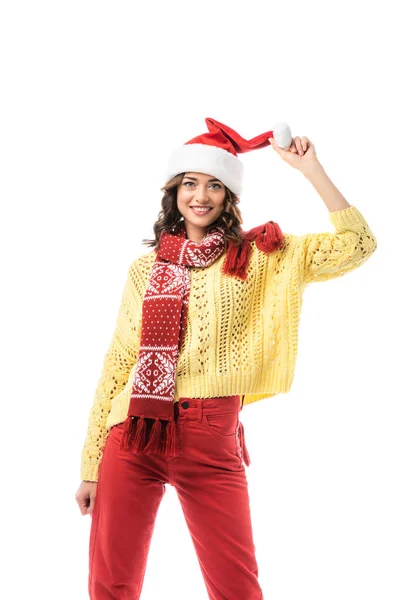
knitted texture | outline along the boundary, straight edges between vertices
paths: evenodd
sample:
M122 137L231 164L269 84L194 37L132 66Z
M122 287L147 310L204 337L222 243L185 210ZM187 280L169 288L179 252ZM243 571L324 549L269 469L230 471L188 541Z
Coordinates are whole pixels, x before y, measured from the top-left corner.
M284 233L284 245L269 255L257 247L255 241L250 242L251 250L246 280L224 274L222 268L226 252L207 268L191 267L191 289L186 330L176 370L175 401L182 397L203 398L244 394L244 405L290 390L294 374L298 343L298 331L303 292L308 283L336 278L359 267L370 257L377 247L377 242L366 221L356 207L352 206L328 214L335 229L334 233L315 233L298 236ZM90 413L86 437L81 456L81 480L97 481L102 454L108 433L113 425L123 422L127 416L135 366L137 361L141 326L141 307L156 255L154 249L131 261L113 336L106 355Z

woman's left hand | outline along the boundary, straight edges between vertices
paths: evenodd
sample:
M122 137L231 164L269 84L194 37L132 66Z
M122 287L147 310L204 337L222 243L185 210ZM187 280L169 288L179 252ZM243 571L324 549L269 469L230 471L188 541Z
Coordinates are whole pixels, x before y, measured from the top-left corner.
M269 138L271 145L274 149L281 157L282 159L294 168L299 170L305 174L319 162L316 156L315 148L311 141L305 136L301 137L297 136L292 140L292 143L288 150L284 150L277 145L274 138Z

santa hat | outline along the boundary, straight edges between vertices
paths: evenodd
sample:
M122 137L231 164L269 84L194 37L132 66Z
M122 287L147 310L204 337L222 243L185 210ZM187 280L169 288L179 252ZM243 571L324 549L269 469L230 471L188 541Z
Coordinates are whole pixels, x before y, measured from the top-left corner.
M165 177L167 181L178 174L190 171L209 174L217 178L234 193L238 195L242 192L243 172L243 164L236 155L239 153L243 153L270 145L269 138L274 138L278 146L287 151L293 141L289 126L283 122L276 123L273 129L248 140L243 138L231 128L211 118L205 119L209 131L190 140L183 145L173 150L170 156Z

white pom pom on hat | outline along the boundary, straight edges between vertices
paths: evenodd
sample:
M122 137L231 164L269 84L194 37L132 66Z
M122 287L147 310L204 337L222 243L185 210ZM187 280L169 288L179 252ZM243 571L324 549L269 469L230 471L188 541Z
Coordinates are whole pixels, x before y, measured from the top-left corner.
M243 178L243 164L236 155L239 153L243 153L262 148L270 145L269 138L273 137L279 147L285 150L289 148L292 142L292 136L289 126L284 122L277 122L273 129L248 140L241 137L236 131L214 119L206 118L205 120L209 131L190 140L183 145L173 150L169 158L167 170L165 174L166 181L178 174L190 171L209 174L217 178L234 193L238 195L242 192Z

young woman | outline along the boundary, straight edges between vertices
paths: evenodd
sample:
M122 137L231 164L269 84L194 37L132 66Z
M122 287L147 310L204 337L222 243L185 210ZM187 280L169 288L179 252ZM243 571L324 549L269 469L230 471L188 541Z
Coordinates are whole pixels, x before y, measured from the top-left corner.
M297 352L297 337L303 290L309 282L333 279L362 265L376 249L376 240L359 209L349 204L330 180L316 157L314 146L307 137L293 137L285 123L248 141L227 126L212 119L205 119L209 130L173 151L169 161L160 215L154 226L155 240L142 240L154 248L130 263L113 338L108 350L90 414L87 434L82 453L81 484L75 496L82 514L92 515L89 549L89 595L92 600L140 598L156 515L168 483L176 488L193 541L209 597L215 600L261 600L245 469L250 463L239 413L244 405L290 390ZM242 219L238 206L244 168L236 154L270 145L286 162L306 176L326 204L335 233L283 235L279 225L271 221L245 232L241 227Z

